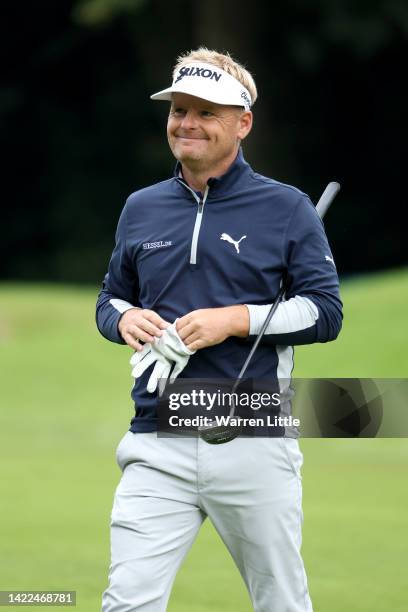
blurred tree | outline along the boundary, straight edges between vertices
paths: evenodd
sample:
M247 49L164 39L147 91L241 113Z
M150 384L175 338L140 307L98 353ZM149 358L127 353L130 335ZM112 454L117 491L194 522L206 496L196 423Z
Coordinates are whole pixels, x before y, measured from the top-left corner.
M74 21L82 25L94 26L109 25L116 17L124 15L132 15L138 12L141 7L148 1L146 0L80 0L73 8L72 15Z
M244 8L223 0L192 1L138 0L44 0L39 4L25 4L23 15L19 4L6 3L0 24L3 85L0 94L0 121L4 150L2 194L7 208L7 231L3 234L0 272L3 277L101 282L111 252L116 222L126 196L135 189L171 176L174 161L167 147L165 132L167 105L149 101L149 94L170 83L171 70L177 54L200 45L230 51L254 73L261 94L255 106L255 128L245 145L245 155L258 171L301 187L316 199L326 182L334 177L344 183L341 197L326 221L340 272L359 271L407 262L401 217L407 199L401 188L405 141L402 125L407 105L404 63L408 33L408 3L402 0L259 0ZM394 214L388 214L391 202Z

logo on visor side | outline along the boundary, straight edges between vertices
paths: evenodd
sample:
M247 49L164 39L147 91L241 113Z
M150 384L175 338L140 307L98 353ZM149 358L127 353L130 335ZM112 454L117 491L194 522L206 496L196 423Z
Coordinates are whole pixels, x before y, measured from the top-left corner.
M246 92L247 91L242 91L241 94L241 98L247 103L248 107L251 107L251 101Z
M205 78L214 79L218 82L221 78L222 74L212 70L205 68L201 68L193 66L194 67L187 67L185 66L180 68L177 78L174 83L175 84L183 78L187 76L197 76Z

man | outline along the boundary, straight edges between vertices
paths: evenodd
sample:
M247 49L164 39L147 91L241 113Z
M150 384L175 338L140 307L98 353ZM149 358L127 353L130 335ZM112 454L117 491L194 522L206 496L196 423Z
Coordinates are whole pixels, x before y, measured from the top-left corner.
M208 516L230 551L242 575L256 612L310 612L312 608L301 554L301 455L294 431L287 427L284 437L237 438L227 444L213 446L196 437L157 437L156 380L169 371L172 354L184 356L177 375L184 378L235 379L283 281L287 284L286 299L278 309L246 374L250 378L280 380L291 377L294 344L332 341L340 331L342 317L337 275L322 224L308 197L295 188L256 174L243 158L241 143L252 129L252 106L258 94L251 74L229 56L202 48L180 57L173 72L173 85L151 98L171 101L166 135L177 162L174 178L133 193L127 201L117 226L116 244L97 304L97 327L111 341L129 345L134 351L138 372L132 394L137 412L117 450L117 460L123 474L115 495L111 526L112 556L108 587L103 595L102 612L165 611L174 578L204 519ZM162 348L176 342L175 354ZM142 356L151 358L144 370Z

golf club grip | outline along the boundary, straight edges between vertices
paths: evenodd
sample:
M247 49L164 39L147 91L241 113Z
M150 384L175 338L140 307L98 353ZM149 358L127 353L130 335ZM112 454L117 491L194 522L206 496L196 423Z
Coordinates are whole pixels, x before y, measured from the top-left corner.
M340 189L340 183L332 181L327 185L318 202L316 205L316 210L322 220Z
M268 313L249 354L233 386L232 392L234 392L240 381L243 377L252 358L265 332L285 293L285 287L283 284L276 298ZM340 183L332 181L327 185L316 206L316 209L320 217L323 218L340 189Z

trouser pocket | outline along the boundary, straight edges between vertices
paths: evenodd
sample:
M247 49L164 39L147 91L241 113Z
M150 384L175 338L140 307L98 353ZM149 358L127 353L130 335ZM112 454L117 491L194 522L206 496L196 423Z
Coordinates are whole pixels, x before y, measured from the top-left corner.
M123 472L124 468L129 461L129 458L132 454L133 450L133 446L132 442L134 443L133 437L137 434L133 434L131 431L127 431L120 441L116 449L116 461L121 471Z
M293 472L298 478L302 479L301 470L303 463L303 455L299 447L297 439L286 437L280 438L282 447L286 458L289 465Z

